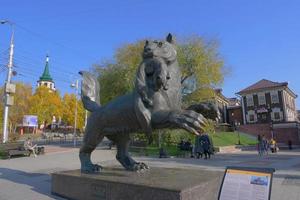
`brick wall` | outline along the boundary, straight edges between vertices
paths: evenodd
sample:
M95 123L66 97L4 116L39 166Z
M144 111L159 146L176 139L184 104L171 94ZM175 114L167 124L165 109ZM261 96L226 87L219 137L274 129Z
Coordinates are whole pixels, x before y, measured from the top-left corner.
M274 136L278 142L279 143L281 143L288 144L288 140L291 140L293 144L298 144L299 146L300 142L299 141L298 128L294 127L296 128L275 128L274 131Z
M298 127L296 126L289 126L291 127L285 126L287 127L275 127L273 128L274 136L277 142L287 144L288 140L292 140L293 145L294 144L300 144L299 131ZM271 137L271 129L270 124L249 124L245 125L241 125L237 130L255 136L259 135L263 135L268 139L272 138Z

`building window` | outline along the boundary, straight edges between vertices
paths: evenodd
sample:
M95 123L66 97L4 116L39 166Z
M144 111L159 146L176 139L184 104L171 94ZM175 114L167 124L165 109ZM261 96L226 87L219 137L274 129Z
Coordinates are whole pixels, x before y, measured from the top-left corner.
M280 113L279 112L275 112L274 115L274 119L276 120L280 120Z
M271 103L276 104L274 103L279 103L279 101L278 92L276 91L274 91L270 93L271 99Z
M250 114L249 116L249 120L250 122L254 122L254 118L255 119L253 114Z
M257 121L257 116L255 112L256 111L250 110L249 109L247 116L247 120L249 123L253 123Z
M248 108L250 106L254 106L253 96L252 95L248 95L247 97L246 95L247 104Z
M45 84L43 85L47 87L47 83L43 83Z
M273 108L271 113L271 117L273 121L279 121L283 120L283 113L280 108Z
M266 103L265 93L259 93L258 96L258 101L259 105L265 105Z

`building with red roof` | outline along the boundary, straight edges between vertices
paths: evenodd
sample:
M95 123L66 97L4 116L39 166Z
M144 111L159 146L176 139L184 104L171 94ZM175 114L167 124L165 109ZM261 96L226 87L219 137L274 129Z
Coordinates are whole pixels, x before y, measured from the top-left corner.
M297 96L288 86L288 82L275 82L263 79L242 90L237 93L241 98L242 111L243 115L243 120L244 124L266 123L281 122L288 122L297 121L297 113L295 105L295 100Z

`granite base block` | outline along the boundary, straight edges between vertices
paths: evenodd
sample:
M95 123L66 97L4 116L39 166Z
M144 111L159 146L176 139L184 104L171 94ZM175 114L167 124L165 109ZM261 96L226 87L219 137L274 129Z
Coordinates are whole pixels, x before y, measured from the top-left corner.
M151 168L150 170L143 173L139 173L127 171L121 168L105 168L100 174L83 174L78 170L60 172L52 174L52 193L56 195L75 200L148 200L213 200L217 199L220 185L224 173L211 171L171 168Z

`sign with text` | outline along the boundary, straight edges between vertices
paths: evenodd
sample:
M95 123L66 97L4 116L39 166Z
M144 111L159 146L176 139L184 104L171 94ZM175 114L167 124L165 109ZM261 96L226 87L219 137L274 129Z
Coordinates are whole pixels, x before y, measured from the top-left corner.
M37 127L38 125L38 117L34 115L24 115L23 118L23 126L33 127Z
M227 167L220 190L219 195L219 200L270 200L272 181L273 173L275 170L271 168L259 168L237 167Z

